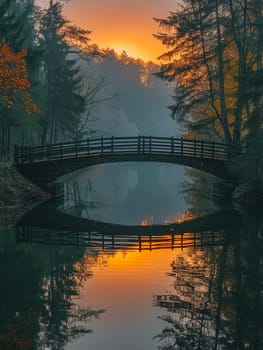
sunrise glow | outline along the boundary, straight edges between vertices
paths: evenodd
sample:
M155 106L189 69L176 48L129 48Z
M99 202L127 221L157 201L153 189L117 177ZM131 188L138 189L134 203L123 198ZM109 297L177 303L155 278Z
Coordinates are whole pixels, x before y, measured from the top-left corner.
M138 0L128 1L114 0L110 2L103 0L98 0L95 2L88 2L85 0L73 0L65 4L65 14L68 19L80 26L84 28L92 31L91 37L91 41L103 48L113 48L119 55L122 51L126 51L129 56L136 58L140 58L146 61L151 61L158 62L157 57L161 55L165 50L161 42L154 38L153 34L158 32L160 29L154 19L165 17L171 10L175 9L179 1L175 0L165 0L161 2L151 1L143 2ZM47 0L40 0L43 4Z
M105 294L105 290L112 291L106 296L114 301L118 293L125 293L127 298L134 298L133 293L129 293L140 280L145 279L154 280L156 273L160 266L160 262L162 262L164 275L170 268L170 263L174 260L177 255L182 254L182 250L178 249L173 251L169 250L161 250L138 252L140 251L120 251L113 254L115 255L110 255L101 253L106 264L106 266L93 266L92 270L97 279L98 280L88 280L87 283L90 284L96 283L96 295L92 296L95 298L102 298ZM139 267L141 266L146 266L150 267L146 270ZM120 284L115 282L122 280L121 291L120 289ZM161 274L158 278L162 279Z
M146 52L144 48L131 42L119 41L121 42L113 42L108 44L107 46L108 46L112 49L118 54L123 54L121 53L126 52L128 56L138 59L143 59L141 60L148 61L153 60L152 56L150 52Z
M64 8L64 12L66 17L75 24L81 27L92 31L91 40L92 44L96 44L101 48L106 48L113 49L119 54L124 51L133 58L140 58L147 61L159 62L158 57L165 52L164 45L152 36L161 30L153 18L164 18L173 10L178 6L179 0L148 1L144 2L137 0L130 1L114 0L110 2L106 0L98 0L95 2L88 2L85 0L73 0L65 3ZM36 3L44 7L49 6L49 0L36 0Z

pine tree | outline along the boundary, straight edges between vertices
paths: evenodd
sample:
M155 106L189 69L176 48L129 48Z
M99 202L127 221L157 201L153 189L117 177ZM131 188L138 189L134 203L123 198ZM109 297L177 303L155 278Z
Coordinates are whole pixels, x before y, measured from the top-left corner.
M47 92L46 105L46 112L42 119L43 124L42 143L53 143L66 138L69 133L75 128L76 116L84 110L85 102L80 93L81 89L81 80L76 62L70 53L70 47L67 43L66 38L66 27L68 23L62 15L62 4L58 1L54 3L50 0L50 5L43 17L41 23L41 32L44 36L46 48L45 61L45 68Z

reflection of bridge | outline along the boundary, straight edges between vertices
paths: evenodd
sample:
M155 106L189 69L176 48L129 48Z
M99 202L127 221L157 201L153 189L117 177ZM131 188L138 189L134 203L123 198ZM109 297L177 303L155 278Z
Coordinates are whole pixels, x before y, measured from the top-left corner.
M95 138L76 142L62 143L37 147L15 146L14 160L18 170L30 180L42 187L46 187L51 182L63 175L78 169L94 165L112 162L144 161L151 162L162 162L173 163L187 166L201 170L227 180L234 180L228 166L231 160L231 154L229 149L225 144L221 143L209 142L201 140L192 140L162 137L139 136L137 137L119 137Z
M201 247L222 244L225 240L230 238L228 234L225 230L229 229L230 233L240 226L240 218L238 214L234 212L215 213L205 217L197 218L183 222L166 225L155 225L147 226L135 225L129 226L100 222L88 219L75 217L59 211L55 207L45 204L35 208L30 212L24 215L16 224L17 230L17 242L26 242L50 244L71 245L99 248L105 250L125 249L146 250L170 248L169 249L189 247Z
M188 248L192 247L199 248L222 245L232 238L224 232L206 232L162 235L124 235L108 234L89 232L81 232L59 231L50 229L28 228L18 228L16 236L17 243L33 243L49 245L60 245L85 247L105 251L125 250L130 251L143 251L147 250Z
M87 232L99 234L110 235L114 234L117 235L159 235L193 233L197 233L207 231L213 231L228 228L236 228L240 226L240 217L235 211L223 212L219 212L202 217L178 223L143 226L139 225L123 225L101 222L85 218L81 218L67 214L57 210L54 206L44 203L44 204L34 208L23 216L17 223L16 226L22 228L37 228L61 231L80 232Z

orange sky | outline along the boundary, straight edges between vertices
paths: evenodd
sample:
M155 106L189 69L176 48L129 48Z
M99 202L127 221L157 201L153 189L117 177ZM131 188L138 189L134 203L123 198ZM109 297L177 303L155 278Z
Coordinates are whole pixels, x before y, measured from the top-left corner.
M155 17L164 18L169 15L169 11L174 11L179 1L177 0L95 0L72 0L66 4L64 12L67 18L76 24L87 29L92 30L91 38L93 43L97 44L101 47L107 47L115 49L119 54L123 49L131 56L137 58L141 58L145 60L154 60L167 49L156 39L151 35L159 30L157 23L152 19ZM49 2L46 0L38 0L43 4Z

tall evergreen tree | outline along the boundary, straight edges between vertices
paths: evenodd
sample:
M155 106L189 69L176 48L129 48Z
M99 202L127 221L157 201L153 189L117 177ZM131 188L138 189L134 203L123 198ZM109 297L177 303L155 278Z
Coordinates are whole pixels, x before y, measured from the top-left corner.
M68 23L61 12L63 7L60 1L54 2L51 0L49 6L41 20L41 32L44 38L46 47L45 62L46 85L47 87L46 91L47 95L46 100L46 112L42 119L43 123L42 144L47 143L53 143L66 138L68 133L75 128L76 118L78 114L84 111L85 101L80 93L81 89L81 80L76 61L70 53L70 47L66 40L66 27Z

